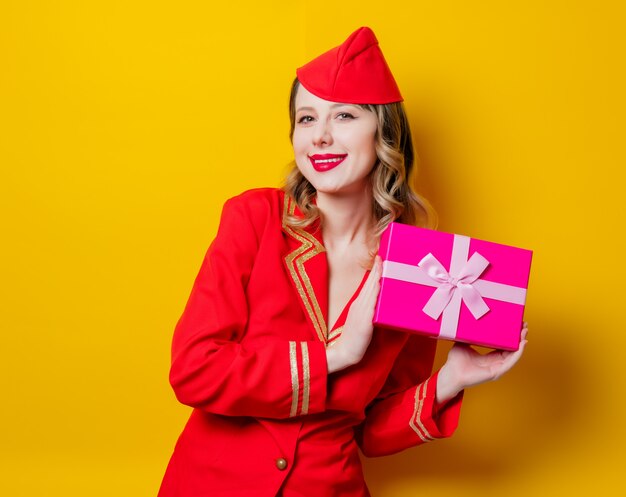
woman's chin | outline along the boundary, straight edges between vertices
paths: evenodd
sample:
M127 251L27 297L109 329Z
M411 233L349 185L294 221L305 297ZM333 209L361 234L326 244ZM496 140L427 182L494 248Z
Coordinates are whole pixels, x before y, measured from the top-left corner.
M318 194L322 193L322 194L339 196L348 195L353 195L359 193L363 193L367 185L361 184L319 184L317 185L313 184Z

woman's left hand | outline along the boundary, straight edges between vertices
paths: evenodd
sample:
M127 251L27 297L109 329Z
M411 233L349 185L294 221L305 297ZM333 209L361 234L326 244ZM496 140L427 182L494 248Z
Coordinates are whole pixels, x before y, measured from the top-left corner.
M482 355L467 344L456 343L450 350L446 362L439 372L437 386L437 402L444 402L452 397L465 388L498 379L515 365L520 358L527 342L526 338L528 330L526 321L521 331L521 342L518 351L503 351L495 350Z

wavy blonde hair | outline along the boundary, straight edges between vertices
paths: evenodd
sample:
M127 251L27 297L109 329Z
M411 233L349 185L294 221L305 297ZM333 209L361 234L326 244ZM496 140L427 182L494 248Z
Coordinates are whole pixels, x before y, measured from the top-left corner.
M414 164L414 152L408 120L402 102L377 105L358 105L362 108L374 113L379 121L375 136L375 148L378 159L370 175L374 203L372 206L375 223L372 234L377 240L391 222L396 221L412 225L434 229L437 225L437 215L429 202L413 190L411 182L415 173ZM288 216L287 225L296 228L304 228L313 223L320 215L319 210L313 202L316 192L312 184L302 175L294 160L290 163L291 169L286 178L283 189L296 203L304 217ZM290 139L292 142L295 125L295 99L300 83L296 77L292 85L289 101L290 127Z

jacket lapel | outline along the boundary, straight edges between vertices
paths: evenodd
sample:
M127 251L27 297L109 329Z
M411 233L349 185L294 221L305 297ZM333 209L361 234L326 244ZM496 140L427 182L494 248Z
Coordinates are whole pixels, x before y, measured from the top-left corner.
M286 234L287 250L283 260L305 315L317 338L324 343L328 341L327 318L328 296L328 267L325 250L321 238L321 232L319 228L319 220L305 229L291 227L287 225L287 215L302 216L296 204L289 195L284 194L283 203L282 228Z

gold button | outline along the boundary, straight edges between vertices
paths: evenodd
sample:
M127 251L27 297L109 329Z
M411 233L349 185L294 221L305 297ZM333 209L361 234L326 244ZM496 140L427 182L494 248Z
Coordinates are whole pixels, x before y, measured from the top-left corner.
M286 459L282 458L279 458L275 460L276 466L281 471L286 469L288 464Z

